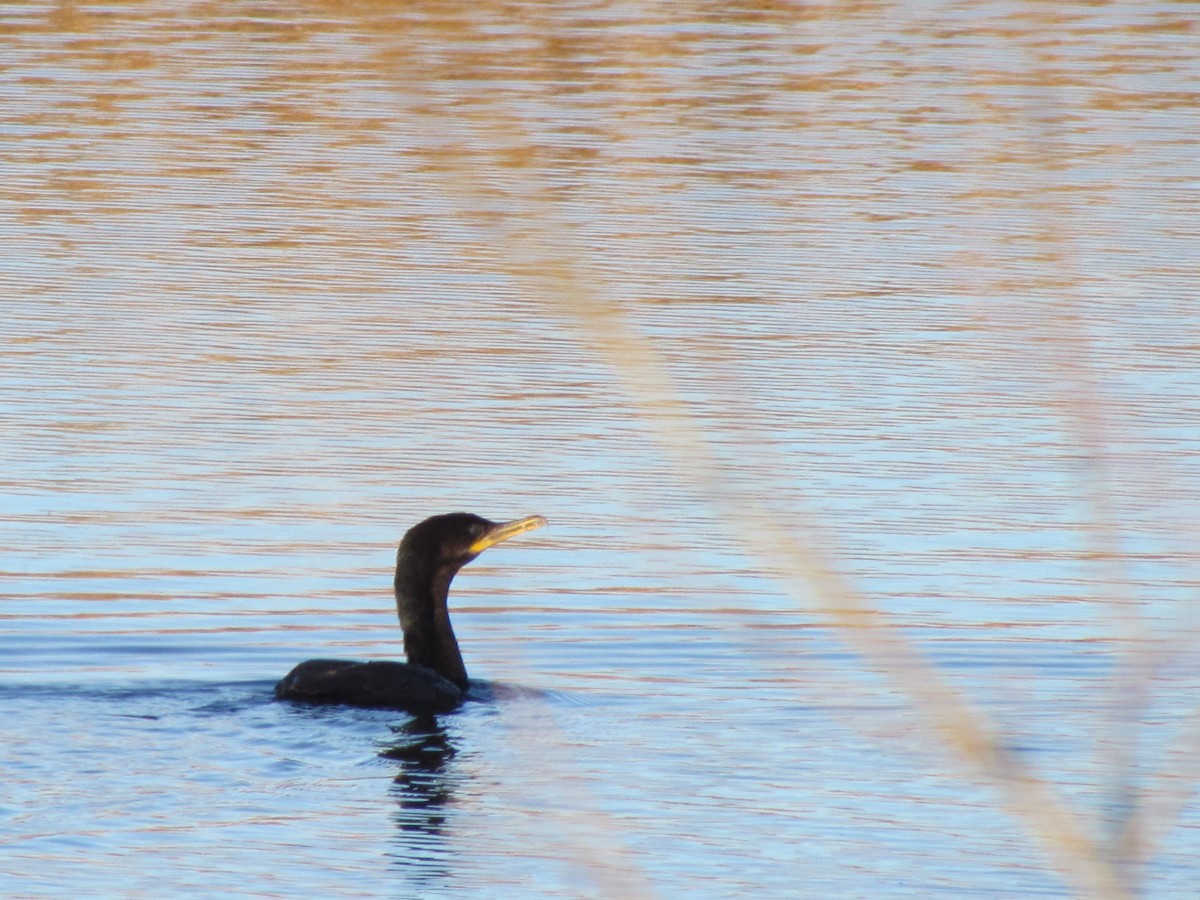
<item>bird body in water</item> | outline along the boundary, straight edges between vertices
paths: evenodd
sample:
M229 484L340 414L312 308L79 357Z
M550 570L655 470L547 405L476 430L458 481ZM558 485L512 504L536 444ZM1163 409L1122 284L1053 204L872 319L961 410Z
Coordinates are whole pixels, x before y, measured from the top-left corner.
M450 621L447 602L450 584L456 573L487 548L548 523L538 515L499 524L466 512L434 516L412 527L403 537L397 552L394 590L408 663L380 661L309 660L298 665L274 687L277 698L304 702L401 709L416 712L445 712L458 706L466 696L469 680Z

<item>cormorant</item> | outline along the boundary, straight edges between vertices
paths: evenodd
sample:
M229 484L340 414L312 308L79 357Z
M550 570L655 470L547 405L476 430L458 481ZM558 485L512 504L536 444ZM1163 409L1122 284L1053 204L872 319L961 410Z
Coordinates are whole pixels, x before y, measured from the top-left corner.
M398 547L394 589L408 663L377 661L310 660L299 664L274 687L277 698L312 703L343 704L372 708L392 708L418 712L444 712L461 704L470 684L450 621L447 604L449 586L457 571L488 548L517 535L546 525L548 520L536 515L498 524L469 513L452 513L430 517L409 529Z

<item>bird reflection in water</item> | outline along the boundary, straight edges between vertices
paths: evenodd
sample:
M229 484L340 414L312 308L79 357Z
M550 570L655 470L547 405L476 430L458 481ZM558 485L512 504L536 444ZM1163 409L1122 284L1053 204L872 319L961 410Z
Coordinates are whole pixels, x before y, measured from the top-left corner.
M378 753L383 758L396 761L398 768L390 791L399 806L393 817L397 829L395 863L403 868L405 877L416 887L444 885L453 877L453 867L445 837L449 808L453 805L455 777L452 768L455 750L447 734L434 715L417 715L402 725L393 726L396 738Z

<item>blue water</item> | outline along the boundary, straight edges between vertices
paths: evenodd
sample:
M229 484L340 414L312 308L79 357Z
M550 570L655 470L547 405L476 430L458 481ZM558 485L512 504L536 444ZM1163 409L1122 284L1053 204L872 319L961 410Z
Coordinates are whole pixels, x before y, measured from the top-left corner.
M0 8L0 765L0 892L6 896L621 897L1061 897L1088 891L1004 782L937 734L924 662L1096 846L1100 871L1122 854L1128 895L1194 897L1200 847L1195 765L1200 404L1196 340L1197 61L1194 24L1180 4L704 5L147 4L135 6L18 4ZM425 515L463 509L498 519L541 513L552 525L488 552L455 579L450 608L471 676L500 685L495 698L428 721L396 712L305 708L273 701L273 682L306 657L400 658L390 583L396 541ZM874 650L846 605L880 611L913 659Z

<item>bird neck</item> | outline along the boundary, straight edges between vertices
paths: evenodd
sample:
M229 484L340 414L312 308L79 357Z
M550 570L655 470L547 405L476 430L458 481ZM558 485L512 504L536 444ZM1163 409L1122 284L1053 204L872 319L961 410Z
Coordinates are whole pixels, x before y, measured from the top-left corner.
M449 586L458 568L439 567L430 571L424 570L419 562L401 556L398 560L394 588L408 663L427 666L465 690L468 684L467 672L450 621L447 602Z

